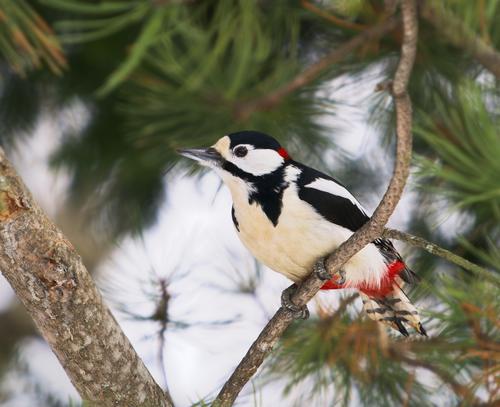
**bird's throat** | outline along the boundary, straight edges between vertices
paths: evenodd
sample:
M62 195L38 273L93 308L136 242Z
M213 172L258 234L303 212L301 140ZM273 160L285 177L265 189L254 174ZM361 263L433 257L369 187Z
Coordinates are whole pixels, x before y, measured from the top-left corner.
M243 209L247 205L258 205L271 223L276 226L282 210L283 202L283 192L288 187L288 183L284 178L284 167L268 174L250 179L244 179L234 175L225 177L224 181L229 188L233 199L234 206L237 213L239 208Z

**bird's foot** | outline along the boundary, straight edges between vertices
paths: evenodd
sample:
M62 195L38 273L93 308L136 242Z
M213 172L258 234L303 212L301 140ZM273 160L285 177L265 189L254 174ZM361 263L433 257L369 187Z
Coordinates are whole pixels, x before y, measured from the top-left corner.
M298 287L296 284L292 284L292 285L283 291L281 297L281 306L290 311L295 319L308 319L309 315L309 311L306 305L301 306L297 306L297 305L293 303L291 298L296 291Z
M340 285L344 285L346 282L346 278L345 271L341 269L336 273L335 273L337 277L336 284Z
M316 262L313 267L313 270L317 277L324 281L330 280L332 277L330 273L328 271L325 266L325 257L324 259L323 257L316 261Z
M334 280L335 284L342 285L346 282L346 278L344 270L340 270L332 276L326 268L325 263L325 257L321 257L314 265L313 270L317 277L324 281Z

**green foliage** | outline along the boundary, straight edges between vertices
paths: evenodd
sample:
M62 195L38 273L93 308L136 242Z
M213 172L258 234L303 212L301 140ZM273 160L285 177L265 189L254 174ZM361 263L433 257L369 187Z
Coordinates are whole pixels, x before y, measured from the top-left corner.
M334 145L334 138L326 138L326 128L318 124L321 115L333 113L334 104L327 98L319 98L316 91L322 84L344 72L362 77L376 67L385 66L381 80L391 75L396 61L394 56L400 45L397 35L369 42L352 56L323 73L313 84L290 94L271 109L251 109L249 114L241 114L261 97L287 83L322 53L334 48L353 35L353 31L301 7L296 3L274 2L265 3L229 0L219 1L167 3L135 1L105 1L93 4L80 0L44 0L40 2L63 14L55 14L55 24L62 40L72 44L70 58L72 70L62 81L64 100L76 96L88 101L95 112L80 138L68 140L55 158L54 163L69 167L73 176L73 198L78 201L89 199L85 206L91 209L91 218L107 219L112 234L139 230L152 222L163 195L162 174L177 162L175 147L209 145L222 135L235 130L254 128L273 134L286 144L296 158L315 157L328 145ZM443 83L454 84L472 62L461 53L434 39L436 34L432 29L422 30L419 54L410 92L416 107L425 108L434 97L430 89L442 89ZM338 14L357 24L357 31L379 20L385 12L381 4L366 2L334 2L323 11ZM388 119L385 95L375 114L385 134L392 134L392 121ZM362 180L370 179L363 173Z
M434 294L446 308L443 312L430 312L431 318L439 324L439 339L448 345L442 350L433 355L428 361L447 370L461 378L471 393L468 398L472 405L472 393L479 393L485 390L488 401L493 404L499 401L498 394L498 388L495 381L500 371L500 353L498 347L500 340L500 326L498 322L500 286L480 279L464 279L448 276L442 278L442 284L433 290ZM500 263L496 263L497 269Z
M139 139L142 145L157 145L163 139L169 139L166 148L179 147L190 137L195 146L210 144L222 134L221 129L226 127L225 133L242 128L258 128L269 131L279 137L293 137L310 130L307 147L312 147L318 140L317 134L320 128L312 120L320 111L311 98L313 92L306 92L290 99L273 111L254 114L249 120L238 120L237 109L239 104L265 94L266 90L276 88L290 80L297 73L299 66L295 50L297 46L298 17L282 7L271 7L265 15L254 2L218 2L216 9L211 9L210 28L207 32L205 17L209 10L198 10L200 19L191 16L192 22L183 15L174 17L176 21L186 21L185 25L178 23L165 31L149 58L146 65L124 88L121 109L129 120L131 138ZM270 24L272 20L279 30Z
M290 80L301 68L297 51L301 25L299 11L275 3L262 10L256 2L220 1L199 6L195 10L185 5L175 5L163 8L152 15L154 27L150 32L148 22L132 48L131 56L109 76L101 94L109 92L134 70L132 76L111 95L102 100L103 111L97 112L91 125L81 139L69 139L55 159L55 163L70 163L74 176L76 196L79 200L86 196L91 198L91 208L104 208L104 216L115 233L139 229L152 221L162 195L161 179L164 173L178 161L176 147L210 145L222 135L244 128L256 128L273 134L284 142L290 141L292 153L305 155L325 147L324 129L315 119L325 112L325 101L314 98L314 87L301 90L272 110L257 112L246 119L239 118L238 112L240 107ZM99 127L108 123L111 133L103 139ZM107 184L106 190L100 189L102 182ZM161 32L157 32L157 24L161 24ZM295 142L301 146L294 149Z
M60 75L66 66L66 61L61 49L58 39L47 24L25 0L0 0L0 53L13 71L20 75L25 76L28 71L35 68L40 68L45 65L54 73Z
M425 325L430 328L431 338L423 340L413 337L408 340L393 336L387 337L387 333L374 323L356 312L345 312L342 305L333 313L320 306L318 316L307 321L295 324L286 333L272 359L267 365L267 371L272 379L287 377L286 391L298 385L302 385L304 399L298 401L297 405L311 404L329 389L336 398L335 404L344 405L359 399L359 405L368 406L420 405L433 406L442 405L442 399L436 396L436 389L444 384L466 405L472 405L477 402L477 394L486 392L489 401L493 402L497 396L492 380L499 372L499 366L496 362L500 356L496 345L500 340L500 329L497 318L500 307L498 300L500 293L498 285L476 279L465 282L460 275L452 277L442 276L436 286L427 285L427 290L432 296L431 301L440 304L435 312L428 312L429 318ZM415 369L424 369L436 377L431 379Z
M449 14L456 16L473 34L477 35L487 42L497 48L500 44L500 30L498 26L495 22L500 14L500 0L481 0L477 1L459 0L430 0L442 13Z
M486 248L483 250L476 248L472 245L465 239L460 239L460 242L463 247L481 261L481 262L494 270L500 271L500 247L496 245L493 239L493 236L487 238Z
M63 43L80 43L90 41L94 41L115 33L141 21L148 13L152 8L152 2L136 1L137 0L116 2L114 1L107 1L96 3L89 3L88 1L70 0L39 0L40 3L62 11L77 15L91 16L91 18L64 20L58 22L54 25L61 32L60 37Z
M398 358L389 356L389 351L386 346L400 346L401 342L391 343L395 340L390 338L391 344L383 343L389 339L380 336L376 323L363 320L360 315L353 316L348 313L340 314L336 312L331 315L322 310L319 318L313 318L303 323L295 324L287 331L271 361L267 366L272 377L277 378L287 377L288 382L285 392L302 383L304 399L298 400L297 405L319 404L317 397L329 389L328 398L335 397L333 404L347 406L355 400L366 406L402 405L406 402L410 405L428 405L426 395L430 390L415 377L413 372L407 371Z
M498 107L498 98L472 83L466 83L454 89L452 96L435 95L433 112L420 112L421 117L420 126L415 130L430 145L438 159L421 159L421 177L429 177L435 182L429 187L434 194L443 196L456 204L457 208L471 211L478 216L478 221L482 224L487 224L496 229L500 220L500 181L498 177L500 173L500 136L499 132L500 126ZM489 96L489 103L485 100Z
M98 94L104 96L125 80L141 62L148 50L157 40L161 29L166 27L173 22L177 21L177 13L178 7L156 7L153 2L136 1L120 2L102 2L97 5L91 5L87 2L52 0L41 0L43 4L68 12L82 15L88 18L62 20L55 24L56 29L61 32L60 36L62 43L73 44L96 41L132 26L143 23L142 29L130 51L129 55L109 77L105 83L99 90Z
M318 10L337 16L333 22L322 14L304 7L307 2L258 2L233 0L177 3L129 0L90 2L79 0L39 0L52 19L60 37L67 44L71 70L59 81L50 83L56 104L64 104L76 97L85 101L93 112L90 122L78 138L69 138L54 159L54 163L68 167L73 177L72 198L87 208L91 218L106 219L112 235L139 230L152 222L163 196L162 174L177 162L175 147L207 145L230 131L251 128L269 132L286 143L293 155L325 169L318 152L335 145L333 137L326 138L327 130L317 119L334 111L333 101L318 96L317 90L329 80L347 71L361 80L376 69L382 81L392 74L401 40L396 34L368 42L349 58L327 70L310 85L291 93L271 109L244 110L273 90L288 83L306 66L359 31L383 18L385 12L383 2L353 2L333 1ZM418 58L411 84L411 95L416 108L425 110L434 100L434 91L451 87L476 65L459 50L451 48L443 41L435 41L436 31L426 26L421 32ZM21 84L9 83L10 95L29 95L19 100L20 109L9 109L2 138L20 127L27 128L41 105L47 104L46 78L33 78L45 88L25 93ZM364 188L375 189L379 180L367 176L371 168L352 170L346 160L346 179L356 178ZM375 113L384 134L392 135L393 124L384 94ZM493 32L491 21L496 9L489 6L486 20L489 31ZM427 153L430 147L417 139L416 147ZM5 99L6 107L16 106Z
M366 11L368 3L366 0L330 0L328 5L336 12L344 16L353 18L358 16L364 12L362 11Z

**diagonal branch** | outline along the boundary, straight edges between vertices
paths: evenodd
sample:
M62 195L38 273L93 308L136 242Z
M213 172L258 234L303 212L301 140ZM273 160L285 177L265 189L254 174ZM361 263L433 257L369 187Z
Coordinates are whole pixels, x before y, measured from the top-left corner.
M468 405L478 406L482 404L474 395L468 387L459 382L447 371L436 365L423 360L412 358L403 353L391 348L389 351L389 356L394 359L413 367L426 369L434 374L444 383L448 384L453 391L465 401L472 402L471 404L465 404Z
M397 17L391 17L365 30L340 46L306 69L289 82L281 87L268 93L263 97L238 104L235 109L235 115L239 120L244 121L256 111L263 111L271 109L280 103L286 97L295 91L311 83L328 68L333 64L342 60L359 47L371 40L377 39L395 29L399 25L400 21Z
M352 22L342 19L334 15L329 13L321 8L306 0L302 0L301 3L302 7L323 18L342 28L358 31L364 30L366 27L365 25Z
M34 200L0 147L0 270L12 287L34 321L38 329L56 355L83 400L99 406L172 406L169 398L156 383L135 351L104 302L82 261L72 245L61 232L46 216Z
M452 14L446 11L440 2L426 0L422 2L420 13L423 18L433 25L436 30L450 43L455 47L463 49L471 55L485 68L495 75L496 79L500 79L500 53L469 29L465 25L462 21Z
M393 86L393 95L395 103L397 120L397 136L396 161L393 175L387 190L383 198L370 221L354 234L336 250L326 261L326 265L331 274L335 273L355 254L365 246L383 233L384 227L397 204L403 191L409 172L411 158L412 138L411 128L412 124L411 103L406 91L416 52L418 25L415 0L402 0L403 28L404 34L400 60L395 76ZM217 396L213 405L220 407L227 407L232 405L243 387L255 373L294 318L289 311L281 307L265 327ZM301 306L307 303L325 283L312 273L301 285L291 300L297 305Z
M470 271L498 283L498 280L495 275L491 273L487 270L452 252L443 248L420 237L416 236L397 230L388 228L384 230L383 237L402 241L416 247L423 249L436 256L440 257L461 267L466 270Z

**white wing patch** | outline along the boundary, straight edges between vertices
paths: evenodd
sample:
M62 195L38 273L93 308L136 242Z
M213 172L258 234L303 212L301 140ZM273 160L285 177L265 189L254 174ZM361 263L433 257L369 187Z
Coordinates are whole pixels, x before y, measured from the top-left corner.
M334 195L342 197L349 200L365 214L368 214L364 208L348 190L334 181L323 178L318 178L304 187L311 188L330 193Z

